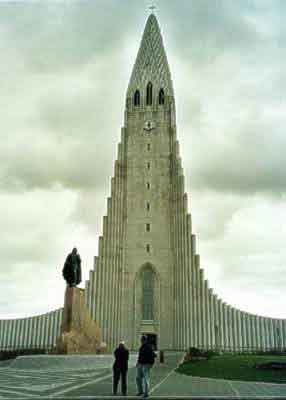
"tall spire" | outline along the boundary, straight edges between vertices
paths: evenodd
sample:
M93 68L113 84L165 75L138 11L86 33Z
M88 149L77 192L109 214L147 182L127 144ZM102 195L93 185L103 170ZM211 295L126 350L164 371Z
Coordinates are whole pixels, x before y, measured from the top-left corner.
M156 16L152 12L147 21L144 31L140 46L132 73L128 88L127 95L128 97L132 95L136 89L144 90L149 81L152 82L153 86L158 88L163 88L166 95L169 96L173 96L173 88L170 71L164 46L162 37Z

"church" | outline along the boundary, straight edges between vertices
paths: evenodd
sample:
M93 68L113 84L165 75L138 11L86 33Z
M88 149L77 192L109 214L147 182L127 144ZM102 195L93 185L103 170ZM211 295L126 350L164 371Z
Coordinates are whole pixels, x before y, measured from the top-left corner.
M192 230L192 218L189 211L176 127L176 108L172 80L162 37L156 16L152 12L147 21L128 87L125 102L124 121L111 186L111 193L107 201L107 214L103 220L103 232L99 239L98 255L94 259L94 266L85 285L84 295L86 307L92 320L96 321L101 331L102 339L110 352L121 340L125 340L129 348L137 350L141 334L146 334L149 340L156 348L184 350L191 346L230 351L279 349L286 348L286 320L267 318L238 310L220 299L209 286L200 265L200 258L196 250L196 236ZM31 318L0 321L0 348L29 347L39 345L48 347L54 345L60 332L62 308L54 312Z
M196 237L192 230L192 219L188 209L188 201L184 186L184 176L177 139L175 99L171 75L156 15L151 14L147 21L127 91L125 106L125 119L111 186L111 195L108 199L107 214L104 218L103 234L99 241L98 255L86 289L88 304L93 317L98 323L102 331L103 340L113 348L120 339L125 339L131 348L136 348L141 334L146 334L156 347L167 349L184 349L190 346L209 348L240 348L286 346L286 321L268 319L237 310L224 302L215 295L205 279L204 272L200 267L200 258L196 251Z

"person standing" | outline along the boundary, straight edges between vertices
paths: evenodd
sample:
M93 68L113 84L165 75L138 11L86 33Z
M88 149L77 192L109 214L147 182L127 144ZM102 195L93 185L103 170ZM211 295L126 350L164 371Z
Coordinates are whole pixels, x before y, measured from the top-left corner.
M115 348L114 354L115 360L113 366L113 394L115 395L117 394L118 386L121 377L121 387L122 395L126 396L127 394L127 375L128 369L129 351L125 346L125 345L124 341L121 341L116 349Z
M147 342L147 338L144 334L141 338L141 345L139 349L138 359L137 366L137 374L136 379L137 387L138 391L137 396L143 395L143 399L149 397L150 379L150 371L155 362L156 354L153 349Z

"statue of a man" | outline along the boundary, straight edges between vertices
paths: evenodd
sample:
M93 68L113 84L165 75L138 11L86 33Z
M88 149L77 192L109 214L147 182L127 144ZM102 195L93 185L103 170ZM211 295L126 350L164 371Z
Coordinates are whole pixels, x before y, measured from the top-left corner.
M63 269L62 273L64 278L66 281L69 287L75 287L80 283L82 278L81 275L81 259L78 253L76 248L73 248L72 252L67 256Z

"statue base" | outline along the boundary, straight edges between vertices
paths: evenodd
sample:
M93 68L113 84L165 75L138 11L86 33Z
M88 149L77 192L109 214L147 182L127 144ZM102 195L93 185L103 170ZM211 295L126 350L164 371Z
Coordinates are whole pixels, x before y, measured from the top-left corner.
M60 336L57 340L57 344L56 348L57 354L85 354L104 353L106 346L101 341L101 335L100 330L96 322L91 317L85 305L84 289L73 287L67 287L65 293L65 297Z

